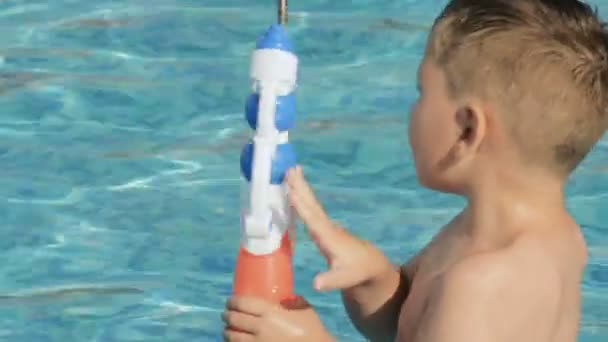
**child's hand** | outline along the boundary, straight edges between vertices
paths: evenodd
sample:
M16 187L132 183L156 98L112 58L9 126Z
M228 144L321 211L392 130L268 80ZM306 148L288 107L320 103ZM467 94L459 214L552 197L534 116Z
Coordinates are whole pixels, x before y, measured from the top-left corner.
M305 342L313 341L318 342L328 342L333 340L322 324L318 316L311 307L303 298L299 297L283 307L275 305L259 299L244 297L233 297L226 302L226 310L222 317L226 325L224 332L224 340L228 342L278 342L291 341L296 342L300 341Z
M314 277L314 287L319 290L345 289L365 284L393 269L393 267L385 256L376 248L367 242L355 237L330 221L321 205L316 198L312 190L304 178L300 166L288 171L286 180L290 202L297 212L299 216L307 227L308 233L328 262L329 270Z

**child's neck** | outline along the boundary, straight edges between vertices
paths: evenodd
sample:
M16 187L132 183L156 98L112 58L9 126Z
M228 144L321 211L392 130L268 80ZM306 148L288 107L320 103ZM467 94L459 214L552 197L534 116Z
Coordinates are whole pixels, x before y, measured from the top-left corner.
M471 237L482 244L500 244L511 239L515 236L526 231L546 228L552 220L556 225L570 220L566 210L563 189L564 181L543 174L531 172L517 174L505 172L493 172L478 176L467 195L468 201L468 207L464 214Z

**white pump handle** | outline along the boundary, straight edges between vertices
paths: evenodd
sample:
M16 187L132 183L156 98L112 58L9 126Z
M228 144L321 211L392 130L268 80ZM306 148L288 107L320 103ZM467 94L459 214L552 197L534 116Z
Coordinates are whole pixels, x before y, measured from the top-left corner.
M275 127L276 96L273 85L266 86L267 85L260 85L259 108L256 133L254 137L253 163L251 181L250 206L251 210L245 220L245 234L253 238L262 238L267 237L270 229L272 214L270 208L269 201L272 161L279 139L279 133Z

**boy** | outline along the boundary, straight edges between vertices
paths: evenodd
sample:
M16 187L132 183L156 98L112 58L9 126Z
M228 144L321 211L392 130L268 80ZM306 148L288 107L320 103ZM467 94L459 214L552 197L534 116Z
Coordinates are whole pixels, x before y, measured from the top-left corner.
M419 254L397 271L375 247L354 237L330 221L305 181L299 168L287 173L291 201L315 242L328 261L329 270L315 277L314 286L320 290L340 289L349 316L359 331L371 341L444 342L571 342L576 340L580 311L579 287L586 262L586 248L580 229L565 209L563 188L567 178L606 130L608 118L608 35L590 7L576 0L451 0L434 24L419 72L419 98L410 117L409 135L419 180L423 185L436 190L465 196L469 204ZM332 341L311 308L303 306L301 310L286 310L249 298L231 298L227 304L225 337L227 341Z

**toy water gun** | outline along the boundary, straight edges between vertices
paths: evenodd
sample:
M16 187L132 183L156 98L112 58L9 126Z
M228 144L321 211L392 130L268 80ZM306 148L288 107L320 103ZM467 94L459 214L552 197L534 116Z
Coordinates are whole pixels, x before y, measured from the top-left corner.
M240 162L242 174L247 181L242 194L243 202L241 206L241 232L240 247L234 272L233 291L235 295L252 296L279 303L293 299L292 244L295 227L295 217L288 203L287 190L283 183L286 171L296 165L296 156L294 148L288 141L288 131L295 126L296 115L295 92L297 78L298 60L285 29L287 21L287 0L278 0L278 24L273 24L258 40L251 58L250 75L252 82L252 93L247 99L245 109L247 122L254 132L253 138L242 150Z

